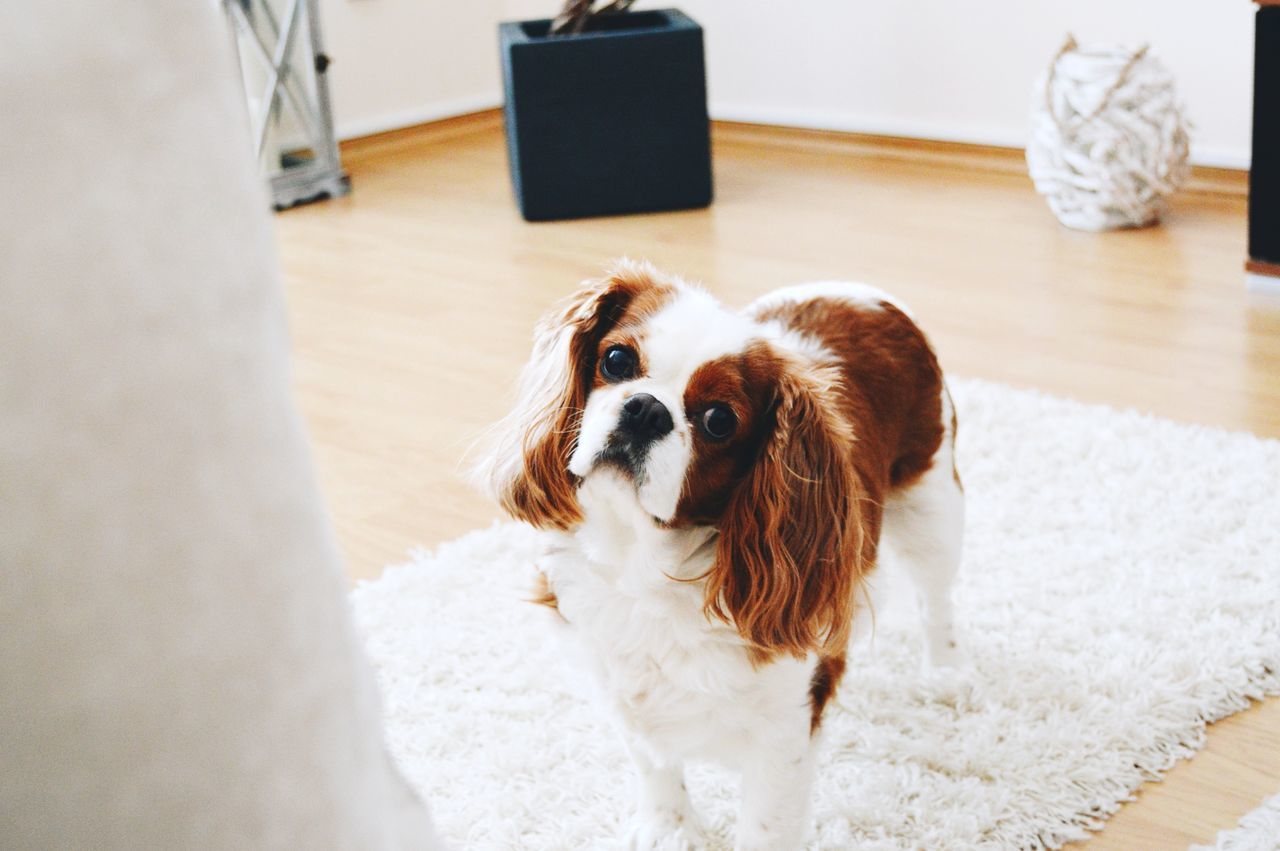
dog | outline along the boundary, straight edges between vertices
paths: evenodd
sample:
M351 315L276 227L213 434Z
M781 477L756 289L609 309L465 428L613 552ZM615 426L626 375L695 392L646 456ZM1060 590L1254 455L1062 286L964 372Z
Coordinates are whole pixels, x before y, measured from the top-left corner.
M851 640L868 631L871 619L865 585L884 543L915 582L922 617L926 665L959 664L950 590L960 558L965 498L954 460L955 412L937 357L907 309L888 295L860 283L816 283L780 289L733 313L705 291L643 263L623 262L555 307L538 325L513 411L498 424L478 473L510 516L556 533L538 567L537 601L553 609L616 720L639 774L638 805L628 838L636 849L694 847L699 829L683 783L683 762L693 758L716 760L742 772L742 800L735 841L738 850L801 848L808 829L816 743L824 711L843 676Z

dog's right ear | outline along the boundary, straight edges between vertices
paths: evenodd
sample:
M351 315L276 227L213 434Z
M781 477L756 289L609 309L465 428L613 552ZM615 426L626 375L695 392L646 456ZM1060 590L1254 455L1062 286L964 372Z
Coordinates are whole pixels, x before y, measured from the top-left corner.
M662 285L651 266L622 261L602 280L588 282L577 292L551 309L535 327L533 352L520 377L515 408L495 426L489 447L474 471L475 478L510 515L540 528L570 529L583 519L576 493L578 480L568 469L569 460L576 446L584 407L593 382L599 343L641 293Z

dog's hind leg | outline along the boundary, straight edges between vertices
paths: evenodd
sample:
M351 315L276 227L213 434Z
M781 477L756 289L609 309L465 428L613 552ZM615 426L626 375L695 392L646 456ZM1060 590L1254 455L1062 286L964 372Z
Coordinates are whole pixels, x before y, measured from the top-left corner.
M883 524L883 536L893 559L909 578L917 593L925 643L925 663L930 666L956 666L965 660L956 635L952 597L952 587L961 560L964 520L964 495L953 457L953 423L949 398L944 391L944 420L946 432L928 470L916 482L893 493L886 499Z

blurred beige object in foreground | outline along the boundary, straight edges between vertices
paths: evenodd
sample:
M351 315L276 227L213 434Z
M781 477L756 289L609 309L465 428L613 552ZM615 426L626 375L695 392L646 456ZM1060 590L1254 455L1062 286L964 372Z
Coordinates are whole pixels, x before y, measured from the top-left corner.
M0 653L0 846L27 849L418 849L435 846L426 809L392 764L384 745L377 690L350 617L339 565L290 390L287 334L264 185L256 171L225 20L215 4L18 4L9 9L0 38L0 111L6 126L0 163L0 299Z

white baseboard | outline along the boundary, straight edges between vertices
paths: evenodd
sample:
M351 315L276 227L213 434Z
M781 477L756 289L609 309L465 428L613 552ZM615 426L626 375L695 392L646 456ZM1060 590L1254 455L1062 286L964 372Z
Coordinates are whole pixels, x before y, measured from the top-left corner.
M1251 273L1246 273L1246 288L1251 293L1272 298L1280 298L1280 277Z
M999 127L977 125L962 126L933 121L908 121L890 117L872 116L837 110L762 106L712 101L709 108L712 119L820 130L825 130L1019 148L1025 147L1026 139L1022 133ZM342 141L503 106L503 96L499 91L435 102L411 109L338 122L336 134ZM1249 169L1249 151L1193 145L1192 162L1198 165L1242 169Z
M1198 145L1192 141L1190 161L1195 165L1242 170L1247 171L1251 168L1251 152L1248 148L1243 151L1217 147L1207 147Z
M947 141L1015 148L1025 148L1025 138L1019 134L1003 132L997 128L942 126L934 122L912 122L835 110L760 106L712 101L708 107L712 119L808 129Z
M367 136L498 107L504 103L500 92L490 92L481 94L435 102L414 108L385 114L363 117L337 123L336 135L340 141Z
M966 126L936 121L910 121L892 117L868 115L839 110L762 106L712 100L709 109L712 119L811 129L977 144L1021 149L1026 147L1026 134L1004 127L973 125ZM1206 147L1193 144L1191 160L1197 165L1248 170L1250 162L1249 151L1214 147Z

